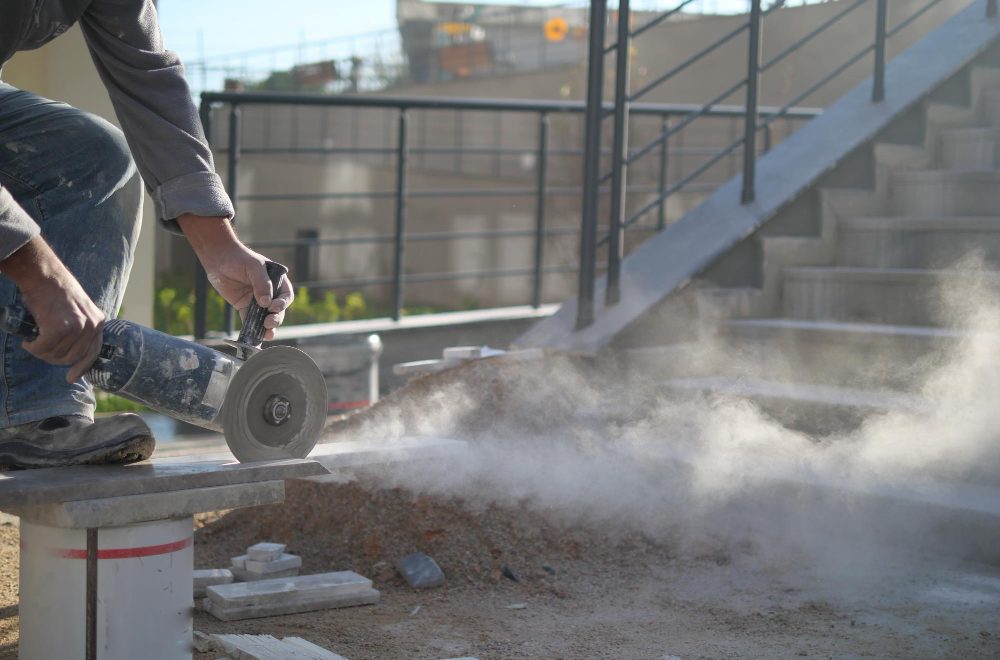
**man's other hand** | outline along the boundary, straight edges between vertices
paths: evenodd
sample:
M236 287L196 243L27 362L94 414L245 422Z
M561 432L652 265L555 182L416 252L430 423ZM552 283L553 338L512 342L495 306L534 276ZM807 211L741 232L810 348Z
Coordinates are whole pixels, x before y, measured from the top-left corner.
M239 311L242 319L252 299L270 312L264 319L265 339L273 339L275 330L283 321L285 312L294 298L292 286L287 276L283 276L277 291L273 291L265 267L266 258L244 246L233 231L229 219L216 217L204 217L187 214L179 217L177 221L206 271L210 282L226 301Z
M71 383L80 378L93 364L101 348L105 315L93 302L74 277L39 235L0 262L0 272L12 279L20 291L25 305L34 318L40 334L35 340L22 342L25 350L48 363L69 366L67 381Z

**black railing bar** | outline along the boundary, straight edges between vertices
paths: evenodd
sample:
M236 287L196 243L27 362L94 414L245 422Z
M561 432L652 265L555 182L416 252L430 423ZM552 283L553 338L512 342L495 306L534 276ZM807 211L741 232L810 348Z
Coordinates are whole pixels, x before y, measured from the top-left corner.
M790 102L789 105L792 106L814 93L820 88L875 50L875 46L873 43L835 69L825 77L810 87ZM758 130L768 127L775 121L783 116L780 113L772 115L758 125Z
M402 110L401 109L499 112L550 113L581 114L585 111L585 103L581 101L529 101L513 99L436 99L432 97L406 97L339 95L308 93L270 92L203 92L201 96L205 103L223 103L239 105L268 105L350 107ZM646 115L685 114L698 105L692 104L654 103L635 104L629 111L633 114ZM739 115L744 110L737 106L721 106L716 110L720 116ZM812 117L819 113L821 109L803 108L803 117ZM614 105L607 101L602 107L609 108ZM762 108L761 112L767 112L769 108Z
M394 199L398 194L394 191L362 191L359 192L309 193L262 194L250 194L237 196L238 201L273 202L294 201L318 201L338 199ZM476 198L525 196L535 194L536 188L480 189L439 189L408 191L406 196L412 199L441 197L454 198ZM579 194L583 188L579 186L550 186L547 194L559 196ZM629 185L629 190L638 191L642 189L640 185L634 186ZM608 190L606 186L601 186L601 192ZM648 188L654 184L645 184Z
M929 3L906 19L902 21L892 29L887 31L886 36L889 39L907 27L931 9L942 2L942 0L931 0Z
M465 279L492 278L510 276L530 276L535 272L532 268L490 271L464 271L449 273L404 274L403 283L420 283L436 281L453 281ZM381 277L350 280L320 280L295 282L296 289L302 287L312 289L350 289L375 286L382 286L390 284L394 281L390 275ZM542 268L543 273L572 273L578 270L577 265L549 265Z
M409 284L459 280L468 279L487 279L507 277L529 277L534 275L534 269L530 267L525 268L479 271L462 271L451 273L411 273L404 276L404 282ZM577 268L566 266L551 266L543 268L543 272L575 272ZM554 268L562 270L549 270Z
M746 85L747 81L744 79L736 83L714 99L705 104L701 109L688 115L681 121L640 149L630 156L626 162L630 166L646 155L699 118L704 116L704 111L710 108L717 103L731 95Z
M847 7L789 46L760 67L760 72L763 73L810 41L862 5L867 4L869 0L855 0L855 2Z
M240 201L318 201L334 199L391 199L397 196L396 191L359 191L354 192L308 193L278 193L270 194L264 193L240 195L236 198Z
M247 244L254 249L304 247L390 243L394 241L394 235L367 235L353 237L288 239L251 242ZM420 242L498 238L534 237L536 233L535 229L515 230L506 230L500 229L463 232L429 232L417 234L407 234L406 242ZM573 235L580 231L577 227L548 228L544 233L545 236Z
M682 104L642 103L630 106L630 114L645 116L683 116L703 106L696 104ZM510 110L532 113L546 113L581 114L586 107L580 102L539 101L536 108ZM362 108L371 107L367 102L369 99L390 100L400 101L400 105L391 105L386 107L399 110L407 108L409 103L420 99L408 97L365 97L350 103L342 103L330 104L340 107ZM727 105L718 105L708 115L714 118L742 117L744 112L743 106ZM803 119L811 119L822 113L822 108L796 108L790 116ZM425 108L429 110L460 111L467 108L451 107L446 103L476 103L474 99L458 99L450 101L442 101L439 107ZM241 105L245 102L240 99L240 93L214 93L204 92L203 96L208 94L233 96L232 104ZM502 107L478 108L477 110L503 112L509 109ZM778 108L770 107L762 107L760 113L764 115L773 113ZM613 110L613 103L604 103L603 108L605 114ZM291 99L280 104L292 106L298 105ZM342 99L341 95L329 95L321 98ZM301 105L319 105L318 101ZM484 100L493 103L501 103L504 101ZM307 93L295 96L310 97ZM383 108L383 103L374 107Z
M342 148L300 147L262 147L260 148L242 148L240 153L256 155L295 155L299 154L314 155L344 154L353 155L382 155L395 153L395 149L354 147ZM230 150L226 147L220 147L213 150L216 154L227 154Z
M635 221L658 206L660 202L684 187L742 145L744 141L741 137L724 149L719 151L712 159L710 159L683 178L665 189L662 193L658 194L654 200L629 217L624 224L626 228L630 227Z
M695 0L685 0L674 8L654 18L630 33L630 38L635 38L665 21L678 13L686 6ZM606 55L614 51L617 47L617 40L609 46L605 48L604 53Z
M749 28L749 21L742 24L734 30L728 33L718 40L710 44L646 85L642 88L628 97L629 102L634 102L661 84L726 43L745 30Z

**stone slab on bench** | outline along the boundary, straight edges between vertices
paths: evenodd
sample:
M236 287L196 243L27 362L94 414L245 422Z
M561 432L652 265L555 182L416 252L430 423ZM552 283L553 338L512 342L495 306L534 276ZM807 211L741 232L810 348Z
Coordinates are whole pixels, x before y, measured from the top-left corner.
M279 503L284 501L284 480L247 483L213 487L84 500L10 507L10 511L29 521L53 527L76 529L114 527L155 520L163 520L191 515L202 512Z
M327 474L326 469L316 461L305 459L287 459L275 461L240 463L231 457L214 457L194 456L158 459L127 465L81 466L0 472L0 509L9 511L13 508L33 505L138 495L281 480Z

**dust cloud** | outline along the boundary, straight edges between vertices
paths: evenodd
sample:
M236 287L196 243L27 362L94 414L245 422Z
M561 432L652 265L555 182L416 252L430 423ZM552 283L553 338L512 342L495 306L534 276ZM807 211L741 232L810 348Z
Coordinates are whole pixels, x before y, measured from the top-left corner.
M636 535L670 544L678 552L750 550L775 563L803 557L844 580L903 565L908 557L996 557L995 543L962 533L963 525L997 528L967 511L965 499L982 486L998 486L1000 467L1000 287L973 259L962 262L961 275L942 285L932 304L947 326L963 329L942 349L906 363L869 358L856 379L865 384L905 380L918 404L868 415L847 430L819 433L791 429L754 402L738 395L683 393L663 388L665 378L686 367L676 355L659 367L584 362L560 356L524 364L483 361L417 380L356 421L350 435L357 437L443 436L468 440L468 450L456 458L382 467L361 477L380 487L401 487L416 493L459 498L465 507L528 507L563 525L584 525L610 537ZM817 373L796 373L793 359L736 349L720 340L706 339L682 352L690 364L728 364L731 373L752 374L765 367L790 382L817 382ZM829 371L845 370L840 357L833 355Z

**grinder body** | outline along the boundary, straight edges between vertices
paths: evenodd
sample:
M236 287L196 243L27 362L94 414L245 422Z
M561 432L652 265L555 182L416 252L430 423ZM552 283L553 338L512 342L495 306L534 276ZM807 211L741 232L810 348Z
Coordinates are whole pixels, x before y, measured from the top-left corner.
M231 379L238 366L235 359L217 350L123 320L111 320L104 325L102 352L86 375L95 387L144 405L179 420L220 432L224 432L219 417Z
M86 375L95 387L149 407L178 420L223 433L233 454L242 462L288 458L305 458L315 445L325 424L327 405L326 381L316 364L302 351L281 345L262 350L257 347L263 339L265 310L252 302L238 340L232 343L235 356L128 321L118 319L105 322L100 353ZM22 307L0 308L0 330L31 340L39 334L32 318ZM275 291L287 268L270 261L266 264Z

